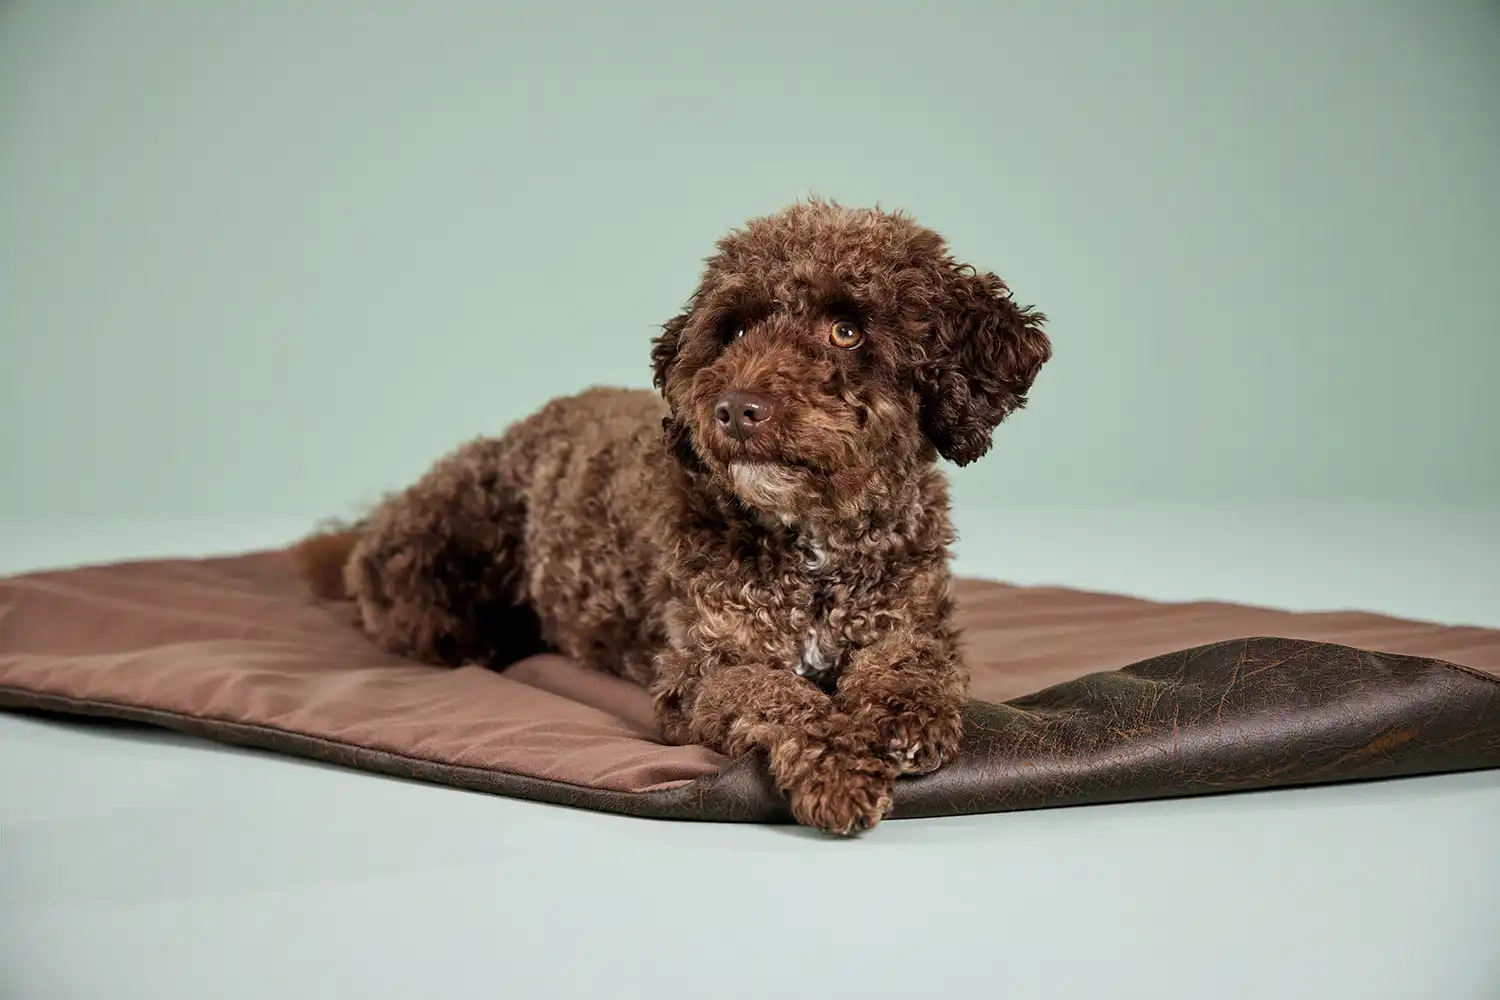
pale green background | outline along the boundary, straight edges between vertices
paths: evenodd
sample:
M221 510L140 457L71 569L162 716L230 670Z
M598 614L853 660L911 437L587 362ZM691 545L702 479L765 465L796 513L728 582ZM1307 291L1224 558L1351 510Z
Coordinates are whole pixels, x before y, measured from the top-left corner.
M1477 2L1322 2L640 3L73 0L6 4L0 21L0 516L317 517L351 511L469 435L498 428L550 396L598 382L647 384L647 340L690 291L699 262L722 229L808 192L908 208L1051 315L1057 351L1027 410L999 434L997 455L954 477L961 525L1002 505L1296 503L1355 497L1500 508L1500 330L1500 5Z
M961 564L995 575L1177 598L1205 595L1301 608L1344 606L1500 626L1500 6L1475 0L1115 0L966 4L604 3L38 0L0 5L0 573L65 562L265 544L398 485L459 440L590 382L647 383L646 340L689 292L699 260L722 229L809 191L909 208L1052 315L1058 355L992 458L955 475ZM452 791L174 737L0 716L0 997L658 997L947 996L1490 1000L1500 994L1499 772L1265 794L886 824L860 843L831 845L780 828L653 824ZM686 906L660 873L696 873Z

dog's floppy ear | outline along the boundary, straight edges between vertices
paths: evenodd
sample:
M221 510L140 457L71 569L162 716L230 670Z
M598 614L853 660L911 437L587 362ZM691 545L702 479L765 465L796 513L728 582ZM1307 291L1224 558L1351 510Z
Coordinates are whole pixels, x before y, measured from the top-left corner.
M652 342L651 357L653 372L653 384L665 397L667 381L680 353L682 337L693 311L689 309L662 325L662 331ZM671 414L662 419L664 442L669 453L685 468L691 472L702 471L702 462L693 449L687 425L676 412L673 404Z
M653 385L659 390L664 390L668 376L675 362L681 346L682 335L691 314L690 310L682 313L662 325L662 332L652 341L651 358L653 373Z
M984 456L992 445L992 432L1009 414L1023 407L1034 379L1052 354L1051 342L1042 329L1047 317L1033 309L1016 305L1006 285L993 274L979 274L966 265L955 265L938 304L924 361L918 368L917 377L921 394L924 431L942 457L962 467Z

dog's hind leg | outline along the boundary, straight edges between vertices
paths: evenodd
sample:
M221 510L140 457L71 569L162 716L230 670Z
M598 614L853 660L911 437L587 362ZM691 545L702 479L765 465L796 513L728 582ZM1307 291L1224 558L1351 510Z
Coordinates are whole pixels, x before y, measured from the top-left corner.
M344 569L345 588L356 604L363 629L385 650L432 664L460 665L473 662L498 668L541 649L539 626L525 601L522 547L525 510L512 448L506 438L480 438L465 444L434 464L416 483L380 504L364 523Z

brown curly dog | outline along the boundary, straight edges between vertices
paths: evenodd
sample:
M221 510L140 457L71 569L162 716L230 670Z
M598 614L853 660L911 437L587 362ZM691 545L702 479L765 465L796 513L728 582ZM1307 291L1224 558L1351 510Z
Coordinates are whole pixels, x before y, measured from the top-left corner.
M938 769L957 752L968 677L951 615L948 495L938 456L963 466L985 455L999 422L1020 406L1051 349L1042 314L1016 304L1002 280L954 261L941 236L901 215L813 200L755 220L721 239L683 313L665 324L651 351L656 391L598 388L553 401L501 434L464 444L349 530L312 536L299 547L304 575L320 594L353 597L363 629L388 651L436 664L505 663L544 647L647 687L666 741L700 743L728 756L760 752L798 822L838 835L867 830L887 815L898 776Z

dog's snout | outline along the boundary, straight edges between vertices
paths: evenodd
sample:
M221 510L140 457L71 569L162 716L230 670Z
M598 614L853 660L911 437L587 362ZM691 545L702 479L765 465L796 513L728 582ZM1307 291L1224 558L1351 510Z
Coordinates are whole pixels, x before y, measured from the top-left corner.
M715 412L716 420L722 430L739 440L746 439L769 420L775 412L771 401L761 394L745 390L734 389L725 393L716 401Z

